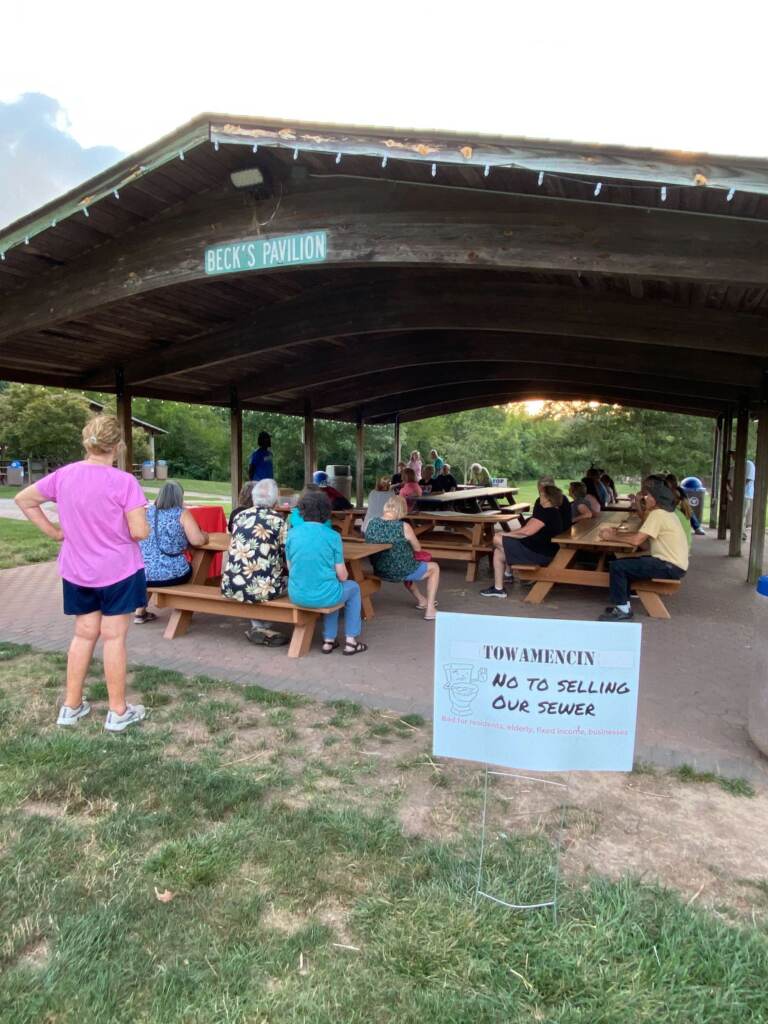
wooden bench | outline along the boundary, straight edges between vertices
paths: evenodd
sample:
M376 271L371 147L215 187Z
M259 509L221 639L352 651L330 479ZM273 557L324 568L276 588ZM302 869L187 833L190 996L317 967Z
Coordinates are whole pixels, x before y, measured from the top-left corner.
M169 588L149 588L149 593L153 595L159 608L167 607L173 610L164 634L166 639L173 639L187 632L193 612L293 624L293 630L288 652L288 658L304 657L310 650L316 624L320 616L343 608L343 604L314 609L301 608L285 597L254 604L243 603L224 597L216 587L196 584L184 584Z
M507 567L518 572L523 580L535 582L555 582L608 588L610 581L609 572L596 570L567 569L551 570L549 566L538 566L527 564L514 564ZM632 581L631 588L635 593L649 616L660 619L670 619L671 617L660 595L677 593L682 580L656 579ZM531 592L526 598L526 603L539 604L545 595L538 598Z

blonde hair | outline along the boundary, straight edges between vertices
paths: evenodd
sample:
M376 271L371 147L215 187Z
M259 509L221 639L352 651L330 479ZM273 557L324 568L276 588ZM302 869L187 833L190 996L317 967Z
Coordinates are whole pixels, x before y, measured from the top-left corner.
M384 504L383 513L392 515L396 519L401 520L406 516L408 509L407 503L405 499L398 495L394 495L387 500L388 501Z
M376 490L381 492L385 492L390 490L391 482L391 478L388 476L383 476L378 479L376 486Z
M121 428L118 419L113 415L101 414L88 421L82 432L82 442L85 449L88 453L101 454L106 454L118 447L123 441Z

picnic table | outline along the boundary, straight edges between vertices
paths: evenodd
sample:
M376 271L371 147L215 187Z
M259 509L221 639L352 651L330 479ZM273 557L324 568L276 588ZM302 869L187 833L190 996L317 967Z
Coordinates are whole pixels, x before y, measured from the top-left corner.
M452 511L422 511L409 514L406 518L425 547L437 559L467 561L466 581L473 582L476 578L478 561L484 555L492 556L493 550L493 535L495 525L500 525L502 529L508 531L510 521L518 518L518 514L529 509L529 503L512 506L515 510L504 513L484 512L471 514Z
M630 554L636 550L635 546L618 538L608 540L600 538L599 531L606 526L618 527L631 534L640 528L641 522L639 515L616 511L606 511L589 519L578 521L568 530L554 537L552 541L560 547L548 566L514 565L522 579L535 581L524 601L536 605L541 604L556 584L566 583L587 586L608 588L610 580L605 565L608 555ZM677 580L646 580L633 582L633 587L646 611L653 618L671 618L660 595L677 592L681 583ZM595 567L572 568L573 564L580 552L592 552L598 556Z
M465 488L461 490L431 494L425 494L413 500L416 511L451 511L469 514L477 514L487 511L502 513L508 509L499 503L501 499L509 499L519 492L516 487L489 487L483 488L475 487Z
M624 511L629 512L633 511L633 500L628 496L618 496L617 500L607 503L605 507L605 511Z
M366 576L364 562L373 555L389 549L391 544L371 544L353 540L343 542L344 559L351 578L360 585L362 598L363 617L369 620L375 616L370 594L378 587L371 586L371 577ZM192 548L192 574L189 584L205 584L211 565L216 556L229 550L230 534L226 532L210 533L207 545Z

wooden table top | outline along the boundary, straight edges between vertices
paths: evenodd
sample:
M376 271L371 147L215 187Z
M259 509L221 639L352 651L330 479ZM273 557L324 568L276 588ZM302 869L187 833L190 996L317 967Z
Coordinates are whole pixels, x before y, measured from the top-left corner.
M604 540L599 535L600 529L610 525L616 527L626 523L630 528L629 532L634 532L640 525L639 517L619 511L601 513L589 519L579 521L568 530L554 537L552 542L562 547L568 547L587 548L605 550L632 550L636 546L623 541L617 540Z
M361 541L343 541L344 561L362 559L389 549L392 545L386 544L371 544ZM204 550L218 552L229 551L230 534L226 532L209 534L208 544L199 546L196 550Z
M487 487L485 488L465 488L459 491L424 494L419 500L427 500L442 503L449 503L453 501L463 501L475 499L498 497L518 494L518 488L512 487Z
M484 513L464 513L445 510L432 513L428 511L422 511L408 514L404 517L406 520L435 521L449 523L489 523L506 522L518 518L518 513L502 513L491 511Z

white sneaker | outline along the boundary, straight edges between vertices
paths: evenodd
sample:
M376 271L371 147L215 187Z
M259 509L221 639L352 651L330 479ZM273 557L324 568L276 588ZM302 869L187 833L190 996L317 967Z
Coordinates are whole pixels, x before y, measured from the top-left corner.
M112 711L109 711L105 722L105 730L113 732L122 732L129 726L144 720L146 713L144 705L135 705L127 704L125 713L119 715Z
M91 711L91 707L87 701L82 701L78 708L72 708L64 705L60 708L57 720L57 726L70 726L74 725L82 718L88 715Z

